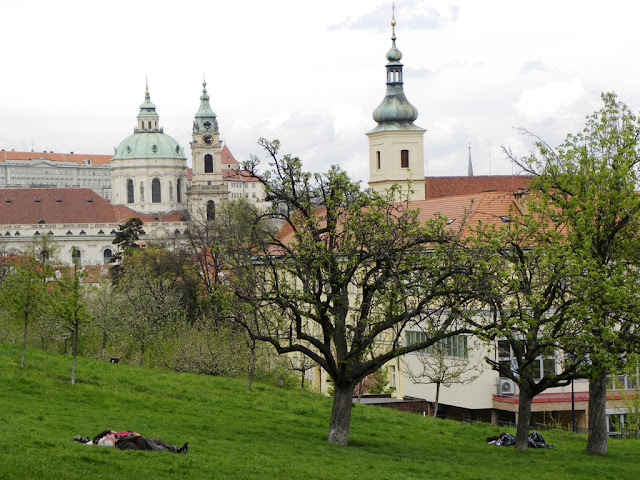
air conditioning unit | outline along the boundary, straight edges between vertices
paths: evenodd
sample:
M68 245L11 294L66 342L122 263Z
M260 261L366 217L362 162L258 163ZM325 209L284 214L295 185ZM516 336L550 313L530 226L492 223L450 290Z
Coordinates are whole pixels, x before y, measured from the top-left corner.
M516 393L516 384L512 380L500 378L498 384L498 396L514 396Z

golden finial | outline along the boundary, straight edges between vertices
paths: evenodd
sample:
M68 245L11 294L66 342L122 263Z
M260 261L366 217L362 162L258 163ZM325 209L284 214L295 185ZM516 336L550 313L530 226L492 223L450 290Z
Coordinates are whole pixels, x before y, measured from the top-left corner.
M394 27L395 27L396 23L395 18L395 2L393 2L392 5L392 17L391 26Z

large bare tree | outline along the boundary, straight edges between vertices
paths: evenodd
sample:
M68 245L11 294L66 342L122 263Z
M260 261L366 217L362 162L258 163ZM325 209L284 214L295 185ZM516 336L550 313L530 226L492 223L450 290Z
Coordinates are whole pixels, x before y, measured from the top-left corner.
M361 190L359 184L350 180L345 172L334 166L325 174L313 174L303 171L301 161L290 155L279 156L279 142L260 139L272 168L264 175L258 169L258 159L254 158L244 166L264 184L267 197L274 209L265 216L285 224L278 234L271 235L261 244L248 245L244 263L234 265L236 295L254 304L262 312L261 321L243 323L254 338L268 342L281 354L303 354L325 370L333 381L334 393L328 440L331 444L347 445L354 387L364 378L398 356L428 347L447 337L472 331L463 316L472 293L473 263L459 247L457 232L449 232L442 217L423 218L407 201L399 201L399 188L384 194ZM420 341L408 342L407 329L425 332Z

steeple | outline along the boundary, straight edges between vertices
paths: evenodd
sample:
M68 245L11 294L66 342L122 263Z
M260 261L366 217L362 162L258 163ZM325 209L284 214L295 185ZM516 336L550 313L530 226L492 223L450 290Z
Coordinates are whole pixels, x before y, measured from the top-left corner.
M216 114L213 112L209 103L210 98L206 89L206 80L203 79L203 87L202 94L200 97L200 107L194 118L193 133L208 131L218 133L218 124Z
M469 148L468 167L468 171L467 176L472 177L473 175L473 168L471 154L471 145L469 142L468 150Z
M425 130L412 123L418 118L418 111L405 97L403 86L402 54L396 46L395 22L395 4L391 23L392 29L391 48L386 55L387 87L385 97L379 106L373 111L373 118L378 124L375 128L365 134L369 137L369 184L374 191L383 192L396 184L401 187L401 196L414 200L425 200L424 152L423 141Z
M137 128L133 130L135 133L150 132L162 132L162 128L159 127L159 117L156 111L156 107L150 100L150 95L148 85L148 80L146 80L145 93L145 101L140 106L140 111L137 117Z
M386 57L388 62L386 66L387 74L387 88L385 97L379 106L374 110L373 115L374 120L379 124L373 131L395 129L399 127L403 129L421 129L412 123L418 118L418 112L416 108L410 104L405 95L403 89L403 65L400 61L402 58L402 54L396 45L396 39L395 28L396 24L394 11L392 18L391 24L392 28L392 42L391 49L387 52Z

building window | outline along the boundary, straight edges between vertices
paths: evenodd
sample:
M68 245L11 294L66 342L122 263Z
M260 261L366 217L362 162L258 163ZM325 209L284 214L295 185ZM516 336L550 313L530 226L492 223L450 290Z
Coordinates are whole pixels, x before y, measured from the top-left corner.
M178 179L176 183L176 199L178 203L181 203L182 201L182 195L181 190L182 192L182 184L181 179Z
M103 253L104 262L104 266L105 265L109 264L113 255L112 252L113 251L109 249L105 249Z
M158 178L154 178L152 181L152 203L160 203L161 201L161 189L160 182Z
M76 247L72 247L72 260L75 266L76 265L81 265L81 252Z
M401 150L401 168L409 168L409 151L407 150Z
M397 389L396 370L395 364L388 367L390 368L389 369L390 385L393 389Z
M213 173L213 159L212 155L208 154L206 154L204 160L204 172L207 173Z
M556 358L552 355L548 355L546 356L537 356L532 365L535 380L539 381L546 375L556 374ZM498 360L503 369L514 371L516 367L517 363L510 345L509 340L505 339L498 339Z
M127 203L133 203L133 180L129 179L128 181L127 179Z
M468 339L466 335L455 335L455 336L444 338L437 344L432 345L424 349L416 351L416 353L432 355L436 355L440 353L447 357L459 358L464 359L468 358ZM406 339L407 345L409 345L426 341L427 337L425 333L421 331L406 331Z
M207 214L207 220L211 220L215 219L215 204L213 200L209 200L207 203L206 216Z
M377 151L376 154L377 168L378 170L381 169L381 152L379 151Z

